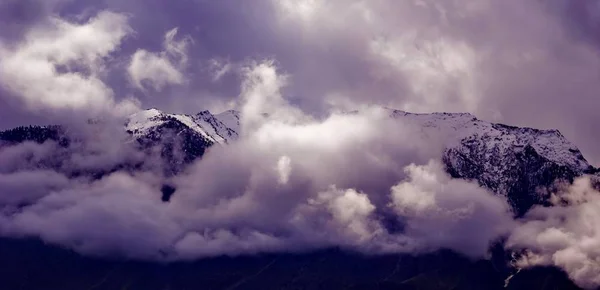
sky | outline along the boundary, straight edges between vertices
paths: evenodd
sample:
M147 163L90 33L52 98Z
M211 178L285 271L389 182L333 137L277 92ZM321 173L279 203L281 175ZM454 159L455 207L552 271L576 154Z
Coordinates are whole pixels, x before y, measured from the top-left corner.
M0 151L0 203L10 208L29 203L28 209L0 213L0 235L33 236L92 255L114 255L153 260L195 259L213 255L306 250L331 246L347 247L369 253L428 252L447 247L474 259L487 257L489 244L504 236L510 249L530 249L518 262L521 266L554 265L563 268L578 285L590 288L600 285L598 194L585 177L557 192L552 201L557 207L533 209L530 215L515 221L506 199L467 181L450 179L443 171L436 144L413 140L414 129L382 118L378 105L413 112L469 112L483 120L544 129L557 129L578 147L591 164L600 165L599 129L600 55L600 5L594 0L442 0L258 0L254 1L162 0L0 0L0 129L32 124L81 124L90 118L102 118L120 125L123 118L142 109L153 107L171 113L195 113L208 109L215 113L233 108L242 111L242 138L237 144L212 150L183 175L167 180L152 170L131 175L119 171L97 181L68 177L61 172L38 167L38 162L52 162L64 155L51 144L25 144ZM126 134L108 126L93 132L79 132L90 143L59 163L62 168L107 169L125 159L137 161L149 158L121 146ZM166 180L178 186L176 197L167 205L154 197ZM388 232L380 216L402 217L404 234ZM273 118L268 122L261 116L267 111ZM359 114L338 114L359 109Z
M205 109L219 111L236 106L240 94L241 68L250 61L273 60L279 69L289 75L290 81L284 92L286 99L313 115L321 116L334 109L355 109L365 105L377 104L413 112L469 112L481 119L521 126L558 129L579 147L594 165L600 162L600 147L595 145L599 136L597 108L600 100L596 95L600 88L598 65L600 4L592 0L510 1L472 0L434 1L427 0L377 1L260 0L254 1L153 0L103 1L69 0L1 0L0 6L2 30L0 36L4 62L0 98L3 116L0 127L6 128L29 123L64 122L64 113L57 109L89 115L94 102L134 100L140 108L156 107L173 113L194 113ZM89 37L81 38L64 27L89 24L103 11L118 14L120 20L100 19L112 23L108 26L89 27ZM85 86L49 87L48 79L58 77L65 72L78 73L88 81ZM76 102L73 92L84 94L88 108L53 105L58 94L43 96L52 89L69 94L63 98ZM32 73L34 65L45 65L57 74L14 77L23 70ZM53 48L40 48L45 44L37 36L52 34L66 39ZM64 59L52 59L53 50L61 51L78 50ZM102 50L90 51L99 44L110 44ZM47 56L34 55L38 49L46 49ZM81 62L84 54L94 54L93 58ZM32 62L30 66L21 66L24 58ZM36 57L45 58L45 63L34 63ZM101 39L101 33L112 35L112 39ZM69 86L63 74L62 85Z

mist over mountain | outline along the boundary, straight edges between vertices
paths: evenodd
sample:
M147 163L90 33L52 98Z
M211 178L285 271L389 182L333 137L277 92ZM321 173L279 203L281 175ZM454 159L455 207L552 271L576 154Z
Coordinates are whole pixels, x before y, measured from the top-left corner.
M482 121L470 114L456 113L415 114L373 106L362 111L334 114L324 120L312 120L306 116L284 121L275 114L262 114L250 119L257 124L254 131L244 132L246 117L242 112L230 110L219 114L204 111L195 115L169 114L156 109L144 110L129 116L119 130L103 121L90 122L76 129L65 126L26 126L0 132L2 143L2 232L4 236L38 238L88 256L171 262L210 257L264 254L301 253L338 248L370 255L419 254L425 257L440 250L451 250L474 260L491 259L506 269L493 274L506 279L520 268L553 265L561 268L583 286L593 285L594 269L582 278L578 276L583 269L572 263L543 262L544 256L573 250L579 246L566 244L564 249L548 252L544 241L531 240L527 233L543 236L556 226L540 227L540 220L548 224L575 206L593 207L597 194L587 176L597 171L559 131L514 127ZM578 233L567 219L562 229L569 235ZM575 200L563 192L582 191L584 196ZM505 250L490 256L492 248L506 246ZM450 256L443 263L463 263Z
M2 289L579 289L598 289L600 284L600 157L599 136L600 46L598 39L600 7L595 1L396 0L258 0L254 1L78 0L0 0L0 284Z

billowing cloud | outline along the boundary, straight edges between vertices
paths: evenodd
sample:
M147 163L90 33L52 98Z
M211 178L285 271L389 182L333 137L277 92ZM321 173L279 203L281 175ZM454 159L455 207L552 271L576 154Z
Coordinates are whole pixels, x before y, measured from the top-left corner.
M139 89L144 90L146 86L151 86L154 90L159 91L169 84L182 84L185 79L182 70L188 61L187 52L187 48L191 40L188 36L180 40L175 40L179 28L174 28L165 34L163 43L164 51L158 53L150 52L144 49L140 49L135 52L127 69L129 75L133 84Z
M284 94L293 97L293 103L312 115L324 116L331 107L353 110L360 105L377 104L410 111L468 111L483 119L524 126L558 129L581 148L585 156L595 164L600 157L596 144L597 129L592 124L598 121L594 108L598 106L595 94L599 88L597 67L600 60L597 53L598 6L587 1L485 1L462 0L441 2L437 1L312 1L263 0L252 4L234 5L229 1L185 1L174 4L159 0L109 1L100 4L52 5L61 14L78 16L86 8L107 8L132 14L130 21L137 34L126 41L128 50L121 52L123 60L138 50L139 63L153 63L149 70L135 70L141 73L153 72L145 82L140 74L133 88L127 82L110 86L114 90L127 92L116 97L122 98L141 86L150 89L162 88L165 98L143 99L143 107L158 107L168 111L195 113L208 107L230 103L239 92L238 79L230 65L243 63L249 59L269 57L277 60L281 69L294 80ZM156 32L168 31L174 27L179 27L178 35L191 35L199 44L186 53L188 61L185 71L178 67L179 61L163 57L166 50ZM164 92L168 84L178 84L173 91ZM22 5L7 5L17 13ZM174 43L179 43L182 38L174 37ZM153 84L154 77L164 80ZM352 19L351 28L347 20Z
M46 25L38 25L28 32L22 41L15 46L3 45L0 49L0 77L2 85L20 99L32 111L54 110L84 111L91 115L101 112L110 111L129 113L136 105L128 100L116 102L111 89L101 79L106 58L119 47L122 41L131 31L125 15L104 11L82 24L69 22L57 17L52 17Z
M0 185L7 194L2 194L0 198L0 203L4 205L18 205L34 201L47 195L50 188L58 189L67 187L70 184L68 178L52 170L33 170L31 171L22 171L11 174L0 173ZM31 180L36 180L34 184L30 183ZM14 194L9 194L11 192Z
M361 104L379 104L414 112L448 111L473 113L483 119L524 126L559 129L579 146L592 163L597 163L600 157L595 136L599 133L588 125L597 121L595 112L590 109L599 105L595 92L600 89L597 80L600 76L596 68L600 62L597 43L592 40L597 33L598 7L585 1L474 1L470 0L450 1L293 1L273 0L282 38L302 54L293 54L277 60L292 67L289 71L298 85L291 89L292 94L302 95L301 104L314 108L330 105L353 108ZM301 35L296 43L292 36ZM351 27L346 19L352 19Z
M552 265L562 268L579 286L590 289L595 289L600 286L600 223L600 192L593 188L589 177L582 177L574 182L572 186L566 185L552 197L554 207L540 207L532 209L522 221L521 225L513 232L507 242L507 247L522 251L521 255L517 256L516 265L520 267L545 266Z
M486 253L492 242L510 232L514 225L510 213L510 209L505 199L499 196L494 196L476 184L451 178L445 173L441 164L435 162L431 162L425 166L410 165L405 169L409 176L409 180L392 187L392 205L397 215L407 218L406 234L417 238L423 247L442 248L447 248L476 257Z
M169 202L162 202L160 188L165 179L152 170L132 174L118 171L96 180L80 177L69 177L63 173L15 167L9 158L0 179L3 184L0 194L4 209L0 215L0 234L15 236L38 236L44 240L70 247L82 253L96 255L115 255L141 259L188 259L219 255L235 255L261 252L302 251L333 246L373 253L417 253L449 248L474 258L486 256L489 245L508 232L513 222L507 201L467 181L449 179L439 163L428 161L442 152L408 140L414 129L387 117L382 108L372 108L362 113L339 113L318 121L306 116L281 97L282 77L271 61L249 64L241 98L242 111L250 115L241 120L252 124L239 141L227 146L215 146L185 172L167 181L177 189ZM108 168L131 154L124 149L116 150L91 142L58 168ZM36 161L57 153L43 149L52 144L24 145L6 148L5 157L36 154ZM392 231L383 219L406 226L404 231ZM99 130L84 139L102 138ZM40 177L27 183L20 182L31 175ZM44 162L34 161L31 166Z

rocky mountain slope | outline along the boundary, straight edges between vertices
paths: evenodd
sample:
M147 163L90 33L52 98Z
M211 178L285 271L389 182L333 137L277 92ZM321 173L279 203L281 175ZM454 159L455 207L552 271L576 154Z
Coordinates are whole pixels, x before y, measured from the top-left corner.
M192 161L202 156L207 148L214 145L225 145L237 139L239 128L239 113L235 111L227 111L213 116L209 111L204 111L192 116L188 115L170 114L162 112L156 109L150 109L132 115L124 126L126 130L137 142L144 149L150 149L159 145L166 175L176 174Z
M468 113L448 113L414 114L396 110L388 110L390 117L402 122L417 125L425 137L446 144L443 159L448 173L456 178L472 179L496 193L507 196L520 214L535 204L544 204L544 188L552 186L553 182L560 180L572 181L576 177L588 173L593 173L598 170L589 164L575 145L569 141L557 130L543 130L510 126L482 121ZM214 115L206 110L193 116L163 113L155 108L133 115L125 126L127 131L143 144L171 143L174 135L181 137L180 148L186 155L183 162L188 162L201 156L206 148L216 145L225 145L236 140L240 133L240 113L236 111L228 111Z
M410 122L422 128L422 132L429 137L446 143L445 150L442 157L447 171L452 177L475 180L481 185L498 194L506 196L518 215L522 215L535 204L545 204L548 191L556 181L561 180L572 182L574 178L587 173L592 173L596 170L589 164L575 145L570 142L557 130L544 130L503 125L479 120L471 114L454 113L413 114L395 110L390 115L402 122Z

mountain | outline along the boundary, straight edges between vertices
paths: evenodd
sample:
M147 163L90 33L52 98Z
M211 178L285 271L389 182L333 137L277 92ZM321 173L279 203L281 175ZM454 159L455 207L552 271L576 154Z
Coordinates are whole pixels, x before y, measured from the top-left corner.
M153 133L158 133L165 128L179 128L182 130L188 130L200 136L207 144L226 144L235 140L239 137L238 133L240 129L240 113L236 111L231 110L215 115L212 114L208 111L203 111L193 116L177 114L168 114L156 109L150 109L131 115L125 125L125 129L131 134L136 137L146 136Z
M517 127L483 121L468 113L448 113L414 114L393 110L391 116L401 122L407 122L417 125L427 137L445 141L445 149L442 158L448 172L452 177L477 181L481 185L498 194L506 196L519 217L536 204L546 205L548 190L556 181L561 180L572 182L575 177L596 171L586 160L578 148L570 142L557 130L544 130Z
M576 146L570 142L557 130L543 130L510 126L482 121L468 113L446 113L414 114L397 110L387 109L390 117L400 122L414 125L421 129L422 137L445 144L442 159L447 171L452 177L477 181L481 185L498 194L506 196L513 207L517 216L521 216L535 204L547 204L548 190L559 180L572 182L574 178L587 173L593 173L599 171L588 163ZM143 151L158 151L161 159L163 171L166 176L176 175L190 163L203 155L206 149L212 146L225 146L240 137L240 113L232 110L217 114L204 111L194 115L171 114L155 109L150 109L131 115L125 125L125 129L131 136L136 147ZM42 143L47 140L57 141L67 148L71 138L61 126L38 127L30 126L0 132L0 141L11 144L27 141ZM140 168L142 164L120 164L118 168Z
M506 196L519 217L535 204L547 204L547 191L558 179L572 182L575 177L596 171L586 160L576 146L570 142L557 130L543 130L510 126L482 121L467 113L445 113L415 114L397 110L388 110L390 117L402 122L412 124L422 129L421 133L437 142L444 142L445 148L442 158L447 171L452 177L477 181L481 185L498 194ZM239 111L228 111L215 115L205 111L193 116L172 114L167 114L155 109L151 109L133 115L125 127L141 144L156 144L159 140L163 143L174 144L171 129L184 140L178 149L186 153L186 157L173 168L183 165L202 156L205 149L211 146L227 144L237 139L240 133Z
M155 109L150 109L131 115L125 125L125 129L137 142L143 149L148 150L159 146L164 167L165 175L178 174L185 166L203 155L206 149L215 145L225 145L237 139L240 126L239 119L239 112L231 110L215 115L206 110L195 115L168 114Z
M193 288L200 281L209 288L279 289L332 288L359 289L500 289L512 269L506 267L506 253L499 251L491 261L472 262L456 254L443 251L418 257L407 255L396 255L368 258L334 250L302 255L261 255L257 257L223 258L161 266L142 263L100 260L78 256L70 251L32 241L22 242L0 238L0 245L6 249L1 263L10 268L9 264L18 265L11 275L0 275L0 283L7 285L27 284L16 274L27 273L31 277L44 276L50 285L62 285L61 289L85 288L97 280L104 281L97 289L125 288L133 283L132 289L168 289L168 285L180 285L173 289ZM535 204L547 205L549 191L558 180L572 181L583 174L598 174L599 170L590 165L576 146L567 140L559 131L516 127L487 122L465 113L446 113L416 114L388 109L389 117L399 122L416 125L423 137L444 144L442 159L447 171L452 177L475 181L493 192L507 197L517 216L521 216ZM123 126L129 137L128 143L136 150L158 155L163 173L166 177L176 175L194 160L201 158L207 149L213 146L226 146L241 137L240 112L230 110L216 115L206 111L193 115L170 114L152 108L131 116ZM0 149L28 141L42 143L50 140L58 143L56 159L39 161L41 165L65 171L60 157L77 147L79 140L66 128L59 126L27 126L0 132ZM511 279L508 289L576 289L563 272L554 268L537 268L523 271ZM83 169L67 173L71 175L87 175L97 178L116 170L140 170L148 167L151 160L131 159L109 167L100 172L88 172ZM46 264L55 266L56 277L46 277L44 268L34 266L36 257L44 257ZM72 284L62 284L72 270L79 266L89 273L72 280ZM165 184L163 189L166 201L174 190ZM155 275L154 283L144 283L141 277ZM193 278L196 270L209 275L202 278ZM255 279L259 275L267 275L281 279ZM355 268L349 266L358 263L371 266ZM41 284L35 284L21 289L34 289ZM17 255L12 253L36 253L31 257L23 254ZM137 282L128 281L137 276ZM233 280L239 280L243 284L236 284Z

